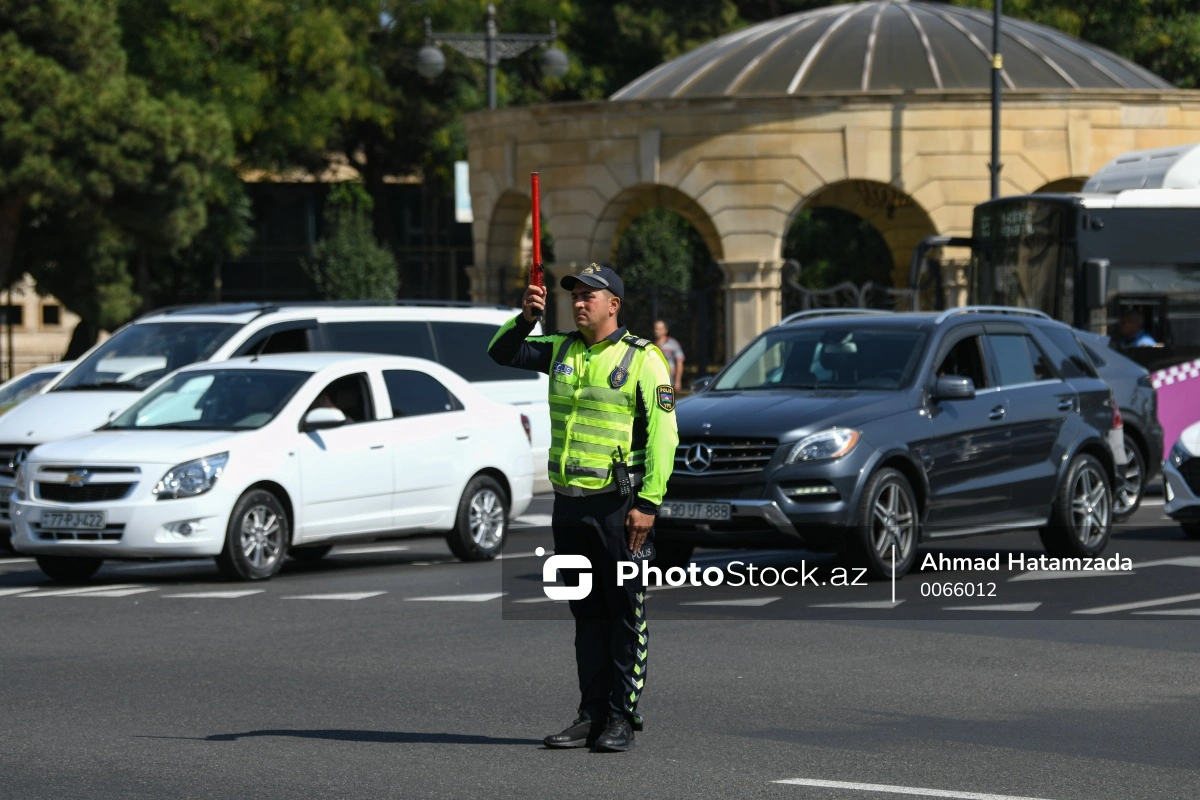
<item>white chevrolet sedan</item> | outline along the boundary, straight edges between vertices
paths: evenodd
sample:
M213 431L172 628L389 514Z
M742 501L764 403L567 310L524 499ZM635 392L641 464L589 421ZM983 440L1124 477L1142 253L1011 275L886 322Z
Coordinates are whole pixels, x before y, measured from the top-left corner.
M452 553L464 560L490 560L502 550L509 520L529 507L534 473L529 420L515 408L487 399L454 373L428 360L406 357L323 353L266 356L192 365L162 380L135 404L95 432L35 447L17 473L12 509L14 549L34 556L47 576L66 581L87 580L107 558L215 557L222 572L234 580L267 580L279 570L285 557L319 558L340 542L435 533L445 535Z

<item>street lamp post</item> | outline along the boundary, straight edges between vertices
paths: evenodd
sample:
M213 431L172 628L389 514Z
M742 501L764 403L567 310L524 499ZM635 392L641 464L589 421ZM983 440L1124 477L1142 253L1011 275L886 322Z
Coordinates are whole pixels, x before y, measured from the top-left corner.
M991 174L991 199L999 198L1000 190L999 178L1002 165L1000 161L1000 126L1003 59L1000 52L1001 36L1002 0L994 0L993 41L991 84L992 115L991 120L991 162L989 166Z
M535 47L551 45L557 38L556 21L549 21L549 35L498 33L495 7L490 2L487 7L485 34L433 33L430 17L425 18L426 45L418 52L417 69L425 77L434 78L445 69L445 57L437 45L447 45L469 58L484 61L487 67L488 97L488 108L493 110L497 107L496 70L501 60L519 55ZM542 58L542 69L545 76L557 78L565 74L569 65L567 56L558 48L548 47Z

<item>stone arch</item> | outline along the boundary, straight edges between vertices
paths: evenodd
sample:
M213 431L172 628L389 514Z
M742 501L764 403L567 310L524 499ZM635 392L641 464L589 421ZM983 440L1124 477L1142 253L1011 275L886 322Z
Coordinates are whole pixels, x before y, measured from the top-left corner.
M610 261L614 259L621 235L640 214L652 208L663 208L676 212L694 226L704 240L714 261L722 261L724 250L720 236L708 213L691 197L675 188L657 184L643 184L628 188L621 192L608 203L598 220L589 247L589 257L594 261Z
M489 223L486 250L487 265L493 269L520 265L523 236L532 212L532 202L529 196L520 192L510 190L503 193L495 204Z
M848 179L828 184L805 198L788 217L781 244L800 210L808 208L832 207L853 213L872 225L883 237L891 252L893 259L892 283L895 288L907 287L910 257L913 250L922 238L939 233L928 212L910 195L890 184L864 179Z
M1034 193L1071 193L1080 192L1087 180L1087 177L1068 177L1049 182L1034 191Z

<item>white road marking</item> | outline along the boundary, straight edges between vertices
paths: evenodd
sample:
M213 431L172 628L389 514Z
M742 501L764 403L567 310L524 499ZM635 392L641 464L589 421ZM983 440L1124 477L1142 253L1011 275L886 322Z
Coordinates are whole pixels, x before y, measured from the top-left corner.
M134 584L124 584L122 585L102 585L65 589L42 591L32 594L20 595L23 597L41 597L68 596L105 591L110 591L133 588L144 588L140 585Z
M731 600L684 602L679 604L685 606L709 606L720 607L724 606L737 607L759 607L767 605L781 599L781 597L765 597L761 598L750 598Z
M566 600L553 600L547 597L543 597L539 598L530 598L511 601L514 603L526 604L543 603L559 603L566 604L570 602Z
M1170 604L1196 600L1200 600L1200 594L1191 594L1130 603L1113 605L1077 610L1071 613L1078 614L1097 615Z
M410 562L410 565L415 566L423 566L438 565L450 563L453 563L453 560L449 559L444 560L430 561L418 561Z
M1134 571L1083 570L1079 571L1055 571L1047 570L1041 571L1026 572L1008 579L1011 582L1081 578L1091 578L1136 575Z
M1157 498L1153 499L1144 497L1141 502L1141 506L1165 506L1165 502L1162 498Z
M988 611L1011 612L1031 612L1037 609L1042 604L1039 602L1031 602L1027 603L1000 604L967 606L945 607L942 610L949 611Z
M451 602L485 602L497 599L504 596L505 592L496 592L494 593L466 594L462 595L430 596L404 598L408 601Z
M0 596L7 596L36 591L37 587L26 587L24 588L14 588L0 589Z
M209 598L222 599L234 599L257 594L265 592L266 590L256 589L250 590L239 590L185 593L178 594L162 595L166 598L193 599L205 599Z
M1186 556L1174 558L1144 562L1133 564L1134 569L1162 566L1178 566L1200 568L1200 556Z
M0 559L0 564L7 564L30 563L34 562L35 558L14 557L16 558L6 558Z
M849 782L805 779L778 780L774 783L824 788L845 789L869 792L879 792L915 796L953 798L960 800L1045 800L1045 798L1037 798L987 793L965 792L925 788L889 785Z
M317 594L294 596L286 596L280 599L289 600L341 600L352 601L365 599L382 595L388 593L385 591L377 591L373 592L344 593L338 594Z
M407 551L412 548L408 545L367 545L363 546L340 546L335 549L331 555L352 555Z
M552 522L552 515L548 514L527 514L515 519L513 523L519 523L524 527L549 527Z
M536 552L527 552L523 553L503 553L497 556L495 560L501 560L536 557L542 557ZM554 555L552 550L547 551L543 548L543 554Z
M1176 609L1153 611L1147 611L1133 612L1138 615L1154 615L1177 616L1200 616L1200 608L1188 608L1184 609Z
M815 604L808 606L811 608L846 608L869 609L890 609L906 601L900 599L894 603L889 600L883 600L881 601L876 601L845 603Z
M143 593L157 591L157 587L148 587L144 588L134 588L100 591L83 594L74 595L74 597L92 598L93 597L118 598Z

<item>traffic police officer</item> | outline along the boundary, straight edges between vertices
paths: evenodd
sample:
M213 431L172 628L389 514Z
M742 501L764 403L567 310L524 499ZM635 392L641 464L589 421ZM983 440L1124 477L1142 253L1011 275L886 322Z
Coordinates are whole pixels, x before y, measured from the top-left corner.
M522 301L522 313L501 326L488 348L496 363L550 374L549 399L552 433L548 470L555 492L552 522L555 554L582 554L592 563L592 590L586 598L569 602L576 623L575 648L581 697L577 720L560 733L545 737L546 746L564 748L591 745L602 751L629 750L643 721L636 708L645 682L648 638L641 578L618 585L616 563L653 557L652 527L673 466L678 437L674 412L675 399L666 358L652 342L629 335L616 319L625 293L620 277L608 266L592 264L578 274L563 277L561 287L571 292L576 330L529 337L547 298L545 287L528 286Z

